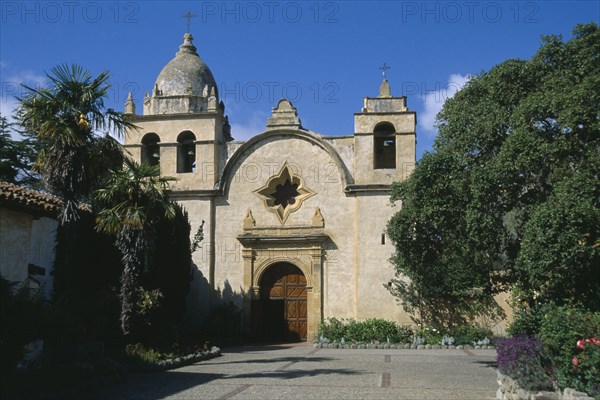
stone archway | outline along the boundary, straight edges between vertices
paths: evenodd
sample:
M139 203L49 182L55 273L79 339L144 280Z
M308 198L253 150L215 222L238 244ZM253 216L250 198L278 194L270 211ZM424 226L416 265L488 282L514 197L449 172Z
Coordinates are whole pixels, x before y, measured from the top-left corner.
M252 327L255 338L261 341L284 341L288 342L306 341L308 324L307 311L307 279L299 268L290 263L280 262L272 265L263 273L260 282L259 297L252 302Z
M301 340L311 340L315 338L323 315L322 292L322 269L324 253L324 244L330 240L329 236L324 233L324 219L317 207L310 225L280 226L257 226L249 209L247 216L244 220L244 233L237 237L243 247L244 273L243 288L246 294L243 306L243 330L246 335L260 338L261 334L256 327L261 325L257 322L262 320L265 308L257 308L257 301L262 299L264 286L268 275L273 267L282 264L293 266L304 280L306 299L306 335L302 334Z

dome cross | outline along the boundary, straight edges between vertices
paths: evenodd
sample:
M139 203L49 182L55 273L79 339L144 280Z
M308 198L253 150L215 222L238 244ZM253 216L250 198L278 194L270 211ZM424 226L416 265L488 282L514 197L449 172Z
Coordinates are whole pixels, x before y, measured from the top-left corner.
M186 18L187 28L187 33L190 33L190 28L191 18L198 16L190 11L189 11L181 16L183 17L181 18Z

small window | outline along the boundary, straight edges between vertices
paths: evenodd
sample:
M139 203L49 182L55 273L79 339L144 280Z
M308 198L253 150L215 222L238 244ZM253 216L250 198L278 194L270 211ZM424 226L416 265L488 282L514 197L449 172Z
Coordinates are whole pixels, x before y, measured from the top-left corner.
M152 165L158 165L160 161L160 145L159 147L160 140L159 136L155 133L147 133L142 139L141 163L146 163Z
M196 155L195 143L196 139L194 134L189 131L185 131L180 133L177 139L178 144L177 163L177 173L189 173L194 172L195 168Z
M382 122L377 125L374 130L374 169L396 169L396 147L395 128L390 122Z

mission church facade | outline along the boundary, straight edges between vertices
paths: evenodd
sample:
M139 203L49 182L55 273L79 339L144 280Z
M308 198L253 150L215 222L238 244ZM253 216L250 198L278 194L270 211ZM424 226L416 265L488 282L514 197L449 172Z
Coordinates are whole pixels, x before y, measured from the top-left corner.
M362 109L354 115L354 133L350 136L323 136L302 126L298 113L289 100L282 99L275 105L263 131L245 142L235 141L212 72L199 56L188 32L175 57L160 71L152 92L143 98L143 114L138 114L131 95L125 105L125 111L139 128L126 135L125 147L136 161L160 165L162 175L177 177L169 194L188 211L193 233L205 220L203 248L193 254L195 271L188 303L190 318L197 320L205 318L209 309L220 302L234 301L242 311L242 328L246 334L269 340L309 340L315 337L319 322L328 317L364 319L383 318L409 323L409 318L385 287L395 273L389 260L395 250L384 234L386 224L396 210L389 204L390 185L407 177L415 166L416 113L408 110L405 97L393 97L388 83L384 78L377 97L365 97Z

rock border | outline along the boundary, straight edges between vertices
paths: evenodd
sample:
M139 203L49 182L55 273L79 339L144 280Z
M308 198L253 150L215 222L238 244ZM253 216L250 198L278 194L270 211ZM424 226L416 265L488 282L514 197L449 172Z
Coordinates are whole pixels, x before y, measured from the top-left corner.
M221 356L221 348L214 346L211 349L203 352L194 353L183 356L158 361L157 363L141 366L128 366L128 372L132 372L151 373L174 369L193 364L202 361L204 361Z
M413 349L420 350L439 349L460 350L464 349L471 350L479 350L483 349L494 350L496 347L491 345L485 346L457 345L458 346L436 345L430 345L400 344L378 343L357 344L359 343L329 343L313 342L312 347L321 349Z
M521 388L516 381L507 375L505 375L498 370L496 370L497 374L497 382L499 387L496 393L496 400L596 400L585 393L576 391L575 389L567 388L562 392L558 390L554 392L546 391L540 391L536 393L532 393L531 391Z

